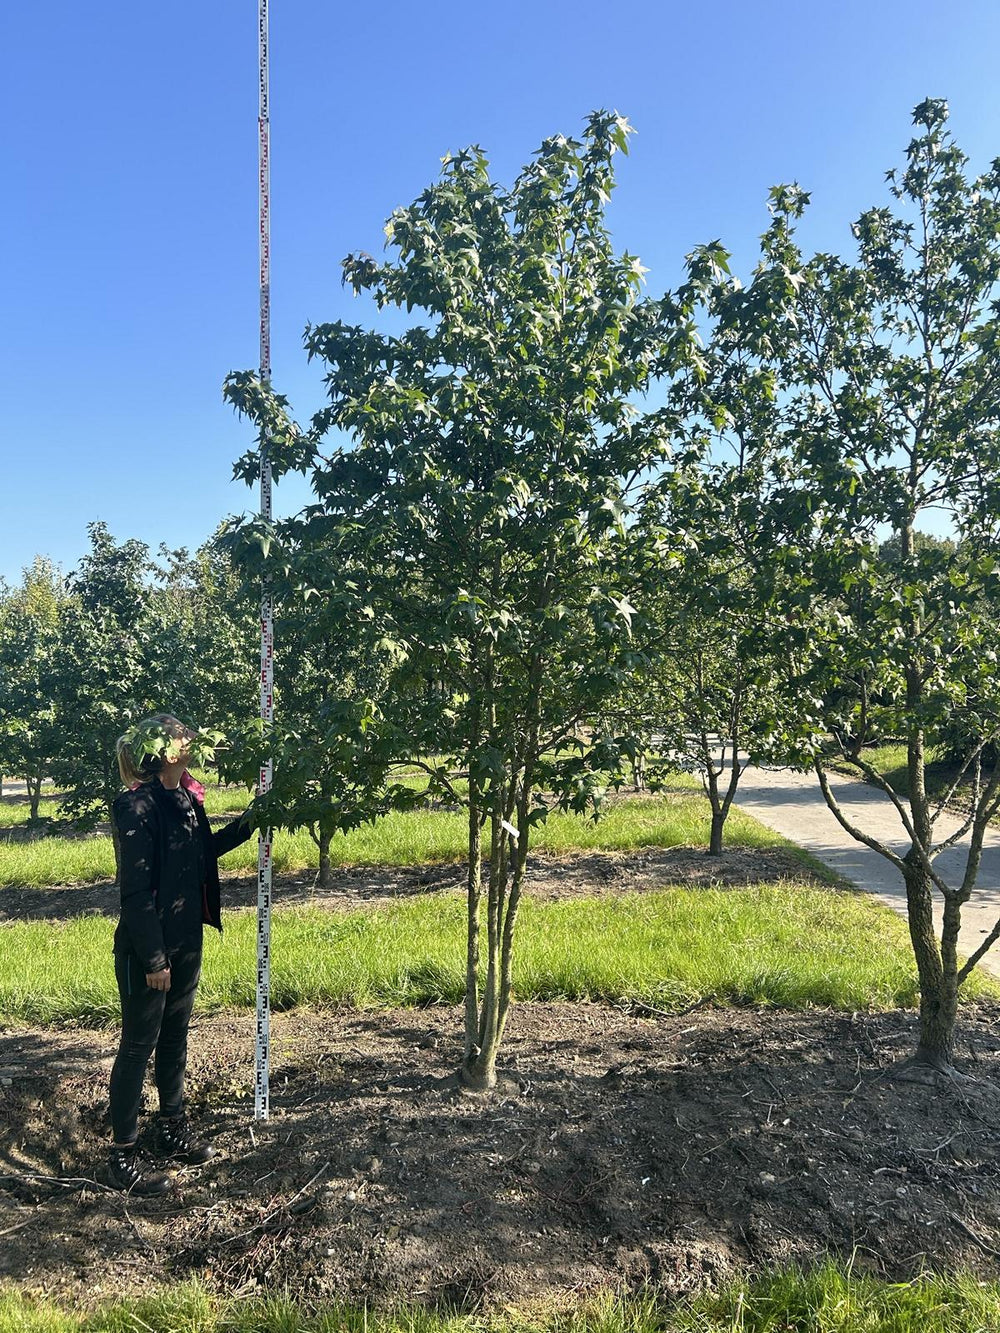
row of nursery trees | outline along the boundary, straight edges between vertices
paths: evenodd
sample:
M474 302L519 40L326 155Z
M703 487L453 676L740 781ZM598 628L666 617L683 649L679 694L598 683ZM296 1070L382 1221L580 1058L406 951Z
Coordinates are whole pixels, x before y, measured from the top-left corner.
M468 939L463 1078L472 1087L490 1087L509 1009L516 921L533 830L554 807L595 813L607 788L682 761L701 768L713 811L712 850L718 852L745 756L813 769L835 817L904 874L921 995L920 1037L912 1069L951 1070L959 987L1000 929L963 965L956 952L962 907L974 890L985 828L1000 807L998 643L1000 160L975 179L946 129L947 105L931 99L918 106L903 167L888 174L889 205L866 211L853 226L854 258L804 253L796 236L809 197L795 185L772 189L758 265L742 284L720 242L689 255L684 283L662 296L645 295L642 264L613 246L605 221L617 153L627 152L631 128L618 114L593 113L581 139L549 138L509 189L495 183L478 148L446 158L440 180L388 221L389 261L353 254L344 261L345 282L383 308L423 312L399 335L339 322L307 328L306 350L325 364L328 404L302 428L283 397L248 371L227 378L226 398L257 427L258 445L237 464L236 475L253 482L265 453L276 476L296 469L309 477L316 500L291 520L235 520L193 563L177 558L150 596L206 619L205 630L167 618L134 648L146 667L176 672L144 697L223 725L247 705L232 674L253 614L241 600L264 580L278 599L285 678L274 735L275 789L255 807L261 824L313 827L322 837L418 800L443 799L465 810L468 824ZM929 747L946 740L967 805L968 868L960 884L945 883L934 862L947 839L935 831L951 793L932 801L924 776ZM845 763L881 787L898 811L908 850L883 845L841 812L827 772ZM867 761L871 743L891 736L906 742L905 794ZM252 772L261 750L244 726L227 762ZM946 513L951 540L920 540L929 512ZM218 668L229 689L183 692ZM427 777L421 793L399 771L416 764ZM122 680L134 679L135 659L111 659ZM115 727L138 703L116 694ZM64 732L48 755L73 764ZM940 938L931 918L936 893L945 901ZM228 627L213 639L224 601Z
M180 716L223 718L245 726L255 702L253 640L258 614L240 593L239 580L227 555L212 541L194 556L162 548L155 560L144 543L133 539L117 543L102 522L90 524L90 550L67 577L41 556L25 571L19 587L0 586L0 772L26 781L31 824L38 824L43 779L53 780L60 792L61 815L85 829L110 818L111 804L121 789L114 744L126 727L148 713L162 710L166 699Z

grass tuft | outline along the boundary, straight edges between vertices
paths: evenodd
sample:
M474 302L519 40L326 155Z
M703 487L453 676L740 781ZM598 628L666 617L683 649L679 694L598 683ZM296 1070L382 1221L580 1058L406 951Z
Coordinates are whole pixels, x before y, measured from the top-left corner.
M926 1274L907 1282L889 1283L871 1276L857 1275L832 1261L812 1272L793 1270L762 1276L749 1285L734 1283L718 1295L703 1296L692 1301L672 1325L665 1326L679 1333L806 1333L988 1333L1000 1327L1000 1283L981 1282L967 1275L938 1276Z
M195 1281L135 1299L121 1298L88 1311L69 1311L44 1296L26 1296L11 1286L0 1288L0 1333L182 1333L991 1333L1000 1327L1000 1282L980 1282L967 1275L923 1275L911 1281L892 1283L852 1273L850 1267L831 1262L812 1272L789 1270L731 1284L719 1293L670 1300L654 1291L623 1297L605 1296L574 1304L524 1311L508 1308L489 1313L464 1314L405 1307L381 1312L337 1303L313 1308L282 1295L241 1298L213 1296Z

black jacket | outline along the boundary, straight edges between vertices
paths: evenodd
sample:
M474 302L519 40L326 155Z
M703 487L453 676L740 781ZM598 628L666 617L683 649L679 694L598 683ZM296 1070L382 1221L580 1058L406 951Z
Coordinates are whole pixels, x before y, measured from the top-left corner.
M163 904L171 900L163 876L170 873L170 859L167 853L167 820L158 800L157 781L120 794L113 803L113 816L120 836L121 862L120 878L121 916L113 941L116 954L133 950L142 961L147 974L159 971L168 966L161 916ZM242 815L213 832L200 800L192 800L203 842L205 872L202 887L202 921L222 930L218 858L250 839L253 831Z

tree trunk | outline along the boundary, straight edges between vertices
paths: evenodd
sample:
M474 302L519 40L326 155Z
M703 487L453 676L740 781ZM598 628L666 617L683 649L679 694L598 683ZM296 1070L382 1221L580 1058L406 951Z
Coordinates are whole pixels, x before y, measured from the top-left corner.
M953 1072L952 1063L957 1012L957 957L953 948L942 953L936 938L932 912L933 886L929 876L912 851L906 857L905 881L907 894L909 931L917 965L920 988L920 1036L913 1063L948 1073ZM957 914L960 910L955 905L946 903L946 927L952 927L957 938Z
M528 820L528 801L526 793L519 804L518 817L520 835L517 841L515 864L502 946L501 969L500 1018L498 1041L503 1037L512 997L512 973L514 933L527 861L530 827Z
M496 1085L496 1057L499 1043L494 1033L483 1048L479 1049L472 1059L463 1063L461 1071L461 1083L472 1091L482 1092L492 1090Z
M496 1061L503 1036L511 1001L511 983L514 934L526 861L528 828L526 818L519 819L521 831L512 872L504 835L496 820L495 832L501 842L501 854L490 859L491 875L496 874L496 887L490 896L496 899L497 939L491 942L492 954L481 1006L479 1045L474 1058L464 1063L461 1073L463 1083L472 1090L485 1091L494 1088L497 1082Z
M706 745L705 752L706 768L704 774L705 790L712 810L709 848L707 854L711 856L722 856L723 830L727 812L719 791L718 780L721 770L714 767L713 758Z
M711 823L709 855L714 856L723 856L723 835L727 812L721 809L713 809Z
M487 896L487 968L479 1006L477 1037L473 1054L464 1060L461 1072L462 1082L471 1089L478 1091L488 1090L496 1086L496 1059L500 1037L499 1012L499 985L501 924L506 874L506 858L504 854L504 836L498 811L491 814L491 845L489 861Z
M467 961L465 1007L465 1037L462 1070L471 1069L479 1053L479 954L480 908L482 893L481 829L477 786L470 778L470 801L468 815L468 849L469 853L467 887Z
M957 990L946 978L936 993L926 994L922 986L920 1004L920 1037L914 1060L916 1064L925 1065L948 1074L953 1073L954 1040L957 1011Z
M940 947L935 934L932 910L934 885L913 846L904 858L910 935L916 959L920 986L920 1037L912 1065L952 1074L958 991L957 945L962 905L951 894L945 898L944 921ZM924 732L918 721L925 698L925 683L918 662L911 658L905 665L907 707L915 724L907 740L907 760L910 814L916 843L927 850L931 847L933 828L926 788L926 757ZM905 565L913 559L915 548L913 517L910 513L900 529L902 559ZM920 617L909 611L906 623L909 640L915 644L921 629ZM911 458L911 492L917 491L916 455Z
M317 883L318 888L328 889L332 886L333 878L330 855L330 850L333 834L321 829L318 840L319 850L319 865Z
M42 781L42 777L26 777L26 786L29 798L30 809L29 822L37 822L39 815L40 796Z

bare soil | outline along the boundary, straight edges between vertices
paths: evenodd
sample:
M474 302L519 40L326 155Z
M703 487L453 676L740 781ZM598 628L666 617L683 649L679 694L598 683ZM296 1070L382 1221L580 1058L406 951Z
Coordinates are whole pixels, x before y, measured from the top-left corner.
M719 857L709 857L700 849L683 847L622 852L575 853L562 856L534 854L527 878L526 893L547 900L583 895L591 896L662 889L666 885L735 887L787 878L808 882L813 876L800 859L785 849L732 848ZM365 866L338 869L329 888L318 888L313 875L274 875L273 900L280 905L322 906L335 910L354 910L370 903L414 896L434 890L461 889L465 878L464 865L456 863L412 868ZM66 888L0 888L0 920L63 919L84 915L118 916L119 892L111 882ZM222 902L225 909L256 907L257 877L228 873L222 871Z
M107 1079L117 1040L113 1032L21 1028L0 1035L0 1276L81 1304L194 1275L229 1294L288 1284L304 1298L478 1304L657 1282L677 1292L715 1283L736 1270L855 1253L855 1265L895 1278L958 1264L995 1276L1000 1249L1000 1075L999 1009L982 1007L963 1015L961 1059L976 1081L930 1087L892 1081L885 1072L911 1048L913 1017L703 1009L680 1016L628 1013L600 1005L523 1004L514 1011L504 1052L505 1077L498 1092L481 1097L461 1091L453 1075L460 1053L460 1014L450 1007L360 1013L299 1011L274 1016L271 1119L252 1120L253 1015L225 1014L197 1021L191 1033L190 1101L193 1121L217 1144L219 1157L204 1167L177 1170L171 1197L157 1201L123 1197L100 1184Z
M0 1276L79 1305L196 1275L221 1292L289 1286L302 1298L479 1305L656 1283L677 1293L715 1283L736 1271L854 1254L854 1265L894 1278L960 1265L994 1276L1000 1252L1000 1006L963 1012L959 1058L974 1080L931 1087L893 1081L887 1072L912 1049L914 1016L699 1008L680 1016L594 1005L524 1004L515 1007L502 1054L502 1084L492 1095L470 1095L457 1085L461 1016L455 1007L381 1011L298 1010L273 1016L271 1119L253 1122L254 1015L246 1012L202 1017L191 1026L189 1092L192 1120L220 1151L204 1168L175 1168L173 1193L162 1201L122 1196L103 1184L108 1079L118 1034L65 1027L0 1029ZM803 876L802 864L786 851L734 849L718 861L692 849L537 857L528 891L547 898L660 888L664 883L737 884ZM461 890L460 865L410 870L342 870L328 892L296 877L278 878L276 900L342 909L439 889ZM3 919L117 913L117 891L104 887L1 891ZM255 881L231 876L223 886L229 907L249 907L255 898Z

